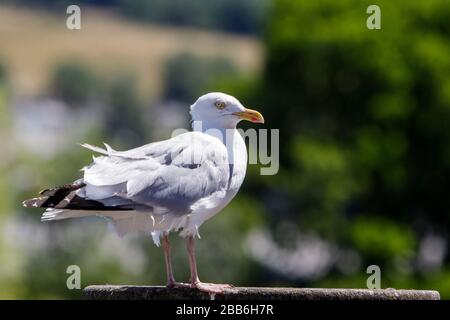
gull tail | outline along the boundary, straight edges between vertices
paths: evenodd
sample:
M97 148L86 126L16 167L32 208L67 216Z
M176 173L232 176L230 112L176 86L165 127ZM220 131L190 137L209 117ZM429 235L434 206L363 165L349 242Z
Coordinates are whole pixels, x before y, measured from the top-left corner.
M85 217L94 215L95 214L91 211L75 210L67 210L59 209L47 208L45 212L42 214L41 219L42 222L50 221L66 219L72 218Z
M46 212L42 215L41 220L46 221L88 216L97 215L101 211L123 211L134 210L130 207L118 206L107 206L98 201L87 199L77 193L87 185L80 180L70 184L52 188L41 191L39 197L34 198L23 201L23 206L29 208L46 208Z

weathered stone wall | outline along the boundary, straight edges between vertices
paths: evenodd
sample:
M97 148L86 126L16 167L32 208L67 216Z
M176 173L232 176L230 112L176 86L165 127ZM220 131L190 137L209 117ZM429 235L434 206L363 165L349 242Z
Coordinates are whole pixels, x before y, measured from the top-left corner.
M371 290L367 289L330 289L308 288L270 288L248 287L236 287L228 290L222 295L211 296L195 289L179 288L167 288L163 286L130 286L122 285L118 286L108 285L94 285L86 287L83 291L84 297L91 300L118 299L119 300L184 300L201 299L201 300L214 298L218 300L440 300L439 292L430 290L408 290L386 289Z

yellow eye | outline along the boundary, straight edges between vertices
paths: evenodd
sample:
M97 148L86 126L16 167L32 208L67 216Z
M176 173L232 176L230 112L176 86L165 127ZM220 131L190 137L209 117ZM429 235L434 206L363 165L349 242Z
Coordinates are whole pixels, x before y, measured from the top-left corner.
M219 109L224 109L225 107L225 103L223 102L217 101L216 103L215 101L215 106Z

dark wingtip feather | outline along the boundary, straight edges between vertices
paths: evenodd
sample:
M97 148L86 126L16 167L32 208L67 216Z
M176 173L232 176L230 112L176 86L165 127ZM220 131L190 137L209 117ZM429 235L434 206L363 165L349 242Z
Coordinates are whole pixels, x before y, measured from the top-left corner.
M75 183L56 187L52 188L44 189L38 193L43 196L26 200L21 203L25 207L32 207L36 208L41 207L54 207L60 203L63 199L74 191L79 189L85 186L85 184L81 182L79 183L75 182ZM65 203L66 206L69 203Z
M98 201L86 199L77 195L75 191L85 186L85 183L75 183L71 184L43 190L39 193L43 196L26 200L22 202L23 206L29 208L49 208L66 209L89 210L100 210L104 211L109 210L134 210L130 207L117 206L106 206L102 203Z
M39 197L25 200L22 203L23 206L28 208L32 207L37 208L42 206L49 198L48 196L42 196L44 197Z
M54 196L58 194L59 193L66 193L77 190L85 186L85 183L80 182L82 183L78 183L68 184L56 187L45 189L39 192L39 194L47 196Z

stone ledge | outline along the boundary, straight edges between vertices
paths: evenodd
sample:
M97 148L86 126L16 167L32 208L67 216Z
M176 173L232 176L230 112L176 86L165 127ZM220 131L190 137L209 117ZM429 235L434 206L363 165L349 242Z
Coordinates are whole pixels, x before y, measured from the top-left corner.
M235 287L228 290L222 295L215 295L215 300L440 300L439 292L431 290L413 290L379 289L374 290L366 289L332 289L310 288L274 288L252 287ZM121 285L93 285L86 287L83 291L84 298L91 300L210 300L211 296L195 289L183 288L167 288L163 286L143 286Z

